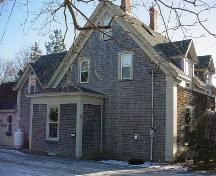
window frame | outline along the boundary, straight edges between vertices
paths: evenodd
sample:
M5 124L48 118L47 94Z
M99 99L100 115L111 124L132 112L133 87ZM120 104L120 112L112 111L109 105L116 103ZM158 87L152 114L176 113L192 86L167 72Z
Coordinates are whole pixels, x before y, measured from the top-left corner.
M46 140L51 141L59 141L59 136L60 122L60 105L48 105L47 108L47 115L46 130ZM49 116L51 107L52 108L57 108L58 110L58 122L53 122L58 124L57 127L57 137L55 138L50 137L49 134L49 127L50 121Z
M119 58L119 79L122 80L132 80L133 78L133 52L121 52ZM123 57L126 55L130 55L131 57L130 56L131 60L130 75L130 77L128 78L123 78L123 73L122 75L123 67Z
M80 61L79 64L79 83L83 83L81 84L85 83L88 83L89 82L90 72L90 60L88 59L84 59ZM81 66L82 68L82 63L87 61L88 63L88 76L87 81L83 82L82 81L82 69Z
M188 146L186 145L188 145L188 141L186 141L186 128L189 128L189 133L190 131L194 121L194 107L186 105L184 109L184 145ZM186 122L186 115L188 109L191 114L191 118L188 124Z
M35 93L36 89L36 84L37 80L36 75L30 75L29 78L28 88L28 92L29 94L34 93ZM35 77L35 85L31 85L32 76L33 77ZM31 86L35 87L33 88L33 92L31 92Z

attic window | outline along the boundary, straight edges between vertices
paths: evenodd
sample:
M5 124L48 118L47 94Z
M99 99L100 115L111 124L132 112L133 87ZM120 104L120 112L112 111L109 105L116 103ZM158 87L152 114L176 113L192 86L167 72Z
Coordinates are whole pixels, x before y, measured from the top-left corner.
M112 33L111 29L103 29L102 32L103 30L103 34L101 31L101 38L100 36L101 40L109 40L111 35L112 35ZM110 24L111 18L109 14L105 13L102 20L102 25L105 26L109 26Z
M143 24L142 23L142 27L151 35L155 37L157 36L149 29Z
M30 75L29 80L29 86L28 93L31 93L29 94L34 93L35 93L36 81L36 76L34 75Z

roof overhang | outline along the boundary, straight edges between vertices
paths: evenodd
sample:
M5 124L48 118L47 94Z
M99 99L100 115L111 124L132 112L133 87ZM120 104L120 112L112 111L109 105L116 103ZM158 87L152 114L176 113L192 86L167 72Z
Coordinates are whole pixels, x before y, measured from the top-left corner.
M17 108L13 108L15 109L6 109L0 110L0 113L13 113L17 112Z
M27 97L31 98L46 97L57 97L72 96L86 96L91 97L102 98L106 98L106 96L104 95L92 93L80 92L63 92L59 93L59 92L57 93L49 93L33 94L28 94Z
M25 69L24 72L21 77L18 81L13 89L13 90L17 90L21 88L22 86L23 88L23 86L31 73L33 72L36 77L37 80L41 87L43 87L35 72L30 63L29 63Z

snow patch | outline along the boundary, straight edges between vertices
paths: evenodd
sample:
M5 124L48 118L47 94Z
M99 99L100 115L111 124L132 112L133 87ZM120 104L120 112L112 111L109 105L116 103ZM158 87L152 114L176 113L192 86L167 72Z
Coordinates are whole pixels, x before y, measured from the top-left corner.
M153 168L161 170L166 170L179 171L183 172L188 171L188 168L186 167L184 167L180 165L169 165L162 163L145 162L144 164L134 165L129 164L127 161L108 160L101 160L103 161L98 161L98 163L108 165L110 165L122 167L133 167L146 168L150 168L154 169Z
M18 150L12 149L0 149L0 152L11 154L22 155L26 155L26 154Z

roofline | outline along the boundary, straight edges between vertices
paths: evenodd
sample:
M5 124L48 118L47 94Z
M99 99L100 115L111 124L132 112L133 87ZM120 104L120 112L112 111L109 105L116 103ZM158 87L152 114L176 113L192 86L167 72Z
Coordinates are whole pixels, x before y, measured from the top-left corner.
M40 81L32 66L30 62L30 65L34 74L35 74L37 80L42 88L43 88L43 86Z
M24 72L21 77L16 84L13 89L14 90L18 90L21 86L22 88L22 84L25 79L26 82L26 78L29 73L28 73L31 68L32 70L31 64L30 66L30 62L25 69Z
M33 94L28 94L27 97L31 98L46 97L53 97L68 96L86 96L93 97L102 98L106 98L106 96L105 95L101 95L94 93L78 92L60 92L56 93L49 93Z
M42 89L44 87L41 83L31 64L32 63L28 63L28 64L23 74L17 83L14 87L13 90L17 90L24 85L25 81L26 81L28 76L29 76L30 72L30 68L32 72L33 72L36 77L36 78L39 83L39 84L41 87Z
M71 54L69 53L73 52L71 51L75 49L78 51L74 52L77 56L78 54L82 48L83 47L79 46L77 46L81 40L81 46L82 44L83 43L85 44L87 40L93 31L94 30L87 30L89 31L85 31L84 35L86 36L81 36L84 34L80 33L79 34L68 51L65 57L62 61L62 62L58 67L56 71L55 71L47 85L49 87L51 87L54 83L58 77L60 72L62 68L65 64L65 60L66 62L67 60ZM105 3L106 2L101 1L97 6L93 13L92 14L89 18L90 21L94 21L93 20L96 16L97 13L100 9ZM89 25L89 22L85 22L87 23L83 26L85 27ZM73 61L69 64L70 65ZM75 57L76 59L76 56Z
M175 65L176 68L173 68L168 61L161 56L150 44L133 26L129 25L127 21L119 17L118 16L119 15L110 3L111 2L107 2L101 1L96 8L90 18L90 20L93 21L97 19L94 19L97 14L102 6L106 4L109 9L107 9L117 16L116 18L115 19L120 25L124 30L130 30L129 35L137 44L156 65L159 65L161 70L167 74L171 73L175 78L190 79L185 76L185 75L181 74L176 71L178 69ZM67 55L60 65L57 70L52 77L49 83L48 82L48 86L55 88L58 86L61 80L65 73L64 73L70 66L74 61L82 48L79 44L76 52L71 53L72 47L69 50ZM93 30L89 31L85 31L84 35L85 35L83 40L81 41L84 45L93 31ZM75 47L77 47L76 45L79 41L81 37L80 33L79 35L74 43L75 43ZM69 58L70 55L70 58L69 62L65 64L65 59ZM61 70L62 68L66 70L62 71ZM85 26L89 24L87 22Z

